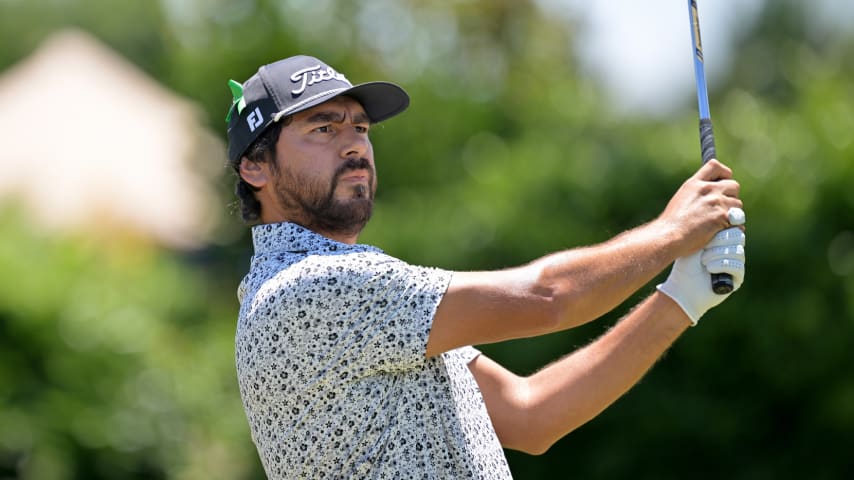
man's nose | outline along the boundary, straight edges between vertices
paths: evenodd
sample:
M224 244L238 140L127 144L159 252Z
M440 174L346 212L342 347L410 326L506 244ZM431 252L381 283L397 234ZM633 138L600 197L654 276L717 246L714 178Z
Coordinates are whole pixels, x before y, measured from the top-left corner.
M359 132L354 129L347 134L341 149L341 155L343 158L347 158L355 156L361 157L365 157L370 148L370 142L366 134Z

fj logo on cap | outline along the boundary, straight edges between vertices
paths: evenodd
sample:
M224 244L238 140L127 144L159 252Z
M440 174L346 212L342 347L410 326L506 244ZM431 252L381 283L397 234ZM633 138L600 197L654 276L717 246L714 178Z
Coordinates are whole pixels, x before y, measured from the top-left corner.
M291 81L300 84L298 88L291 90L292 95L299 95L304 92L307 87L324 81L333 80L337 80L345 82L349 85L351 85L344 75L339 73L332 68L327 66L324 69L322 65L317 65L296 72L290 77Z
M255 129L263 123L263 116L261 112L259 107L256 107L253 112L248 115L247 120L248 125L251 132L254 132Z

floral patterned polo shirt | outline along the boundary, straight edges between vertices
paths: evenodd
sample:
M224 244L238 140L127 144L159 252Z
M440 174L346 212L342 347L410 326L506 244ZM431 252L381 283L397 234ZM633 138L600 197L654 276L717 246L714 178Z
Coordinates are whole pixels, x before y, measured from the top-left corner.
M253 226L254 257L238 292L241 305L236 334L236 363L240 391L253 439L269 479L320 478L506 479L511 477L504 454L493 428L477 383L466 365L480 353L468 346L427 359L424 355L434 313L450 281L452 272L409 265L370 246L338 243L292 223Z

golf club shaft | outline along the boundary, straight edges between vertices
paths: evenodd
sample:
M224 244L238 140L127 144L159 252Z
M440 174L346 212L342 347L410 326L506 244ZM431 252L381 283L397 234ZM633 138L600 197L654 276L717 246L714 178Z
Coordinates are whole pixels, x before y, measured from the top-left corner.
M707 88L705 79L703 54L701 41L699 20L697 12L697 5L696 0L688 0L689 18L691 29L695 75L699 108L699 131L702 161L704 164L711 159L717 157L715 147L714 137L710 115ZM720 294L730 293L734 287L732 276L725 273L711 274L711 283L713 291Z

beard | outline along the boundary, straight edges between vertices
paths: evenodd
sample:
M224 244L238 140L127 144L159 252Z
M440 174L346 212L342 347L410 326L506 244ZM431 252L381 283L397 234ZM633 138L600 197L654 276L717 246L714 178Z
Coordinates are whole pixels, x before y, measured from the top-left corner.
M366 158L350 158L338 168L328 184L311 179L283 170L275 177L275 188L278 199L286 208L296 215L292 220L303 227L323 232L350 235L360 233L372 215L374 194L376 189L374 168ZM348 172L354 170L365 170L369 173L367 185L357 184L350 187L345 199L335 199L335 193L339 186L340 178Z

